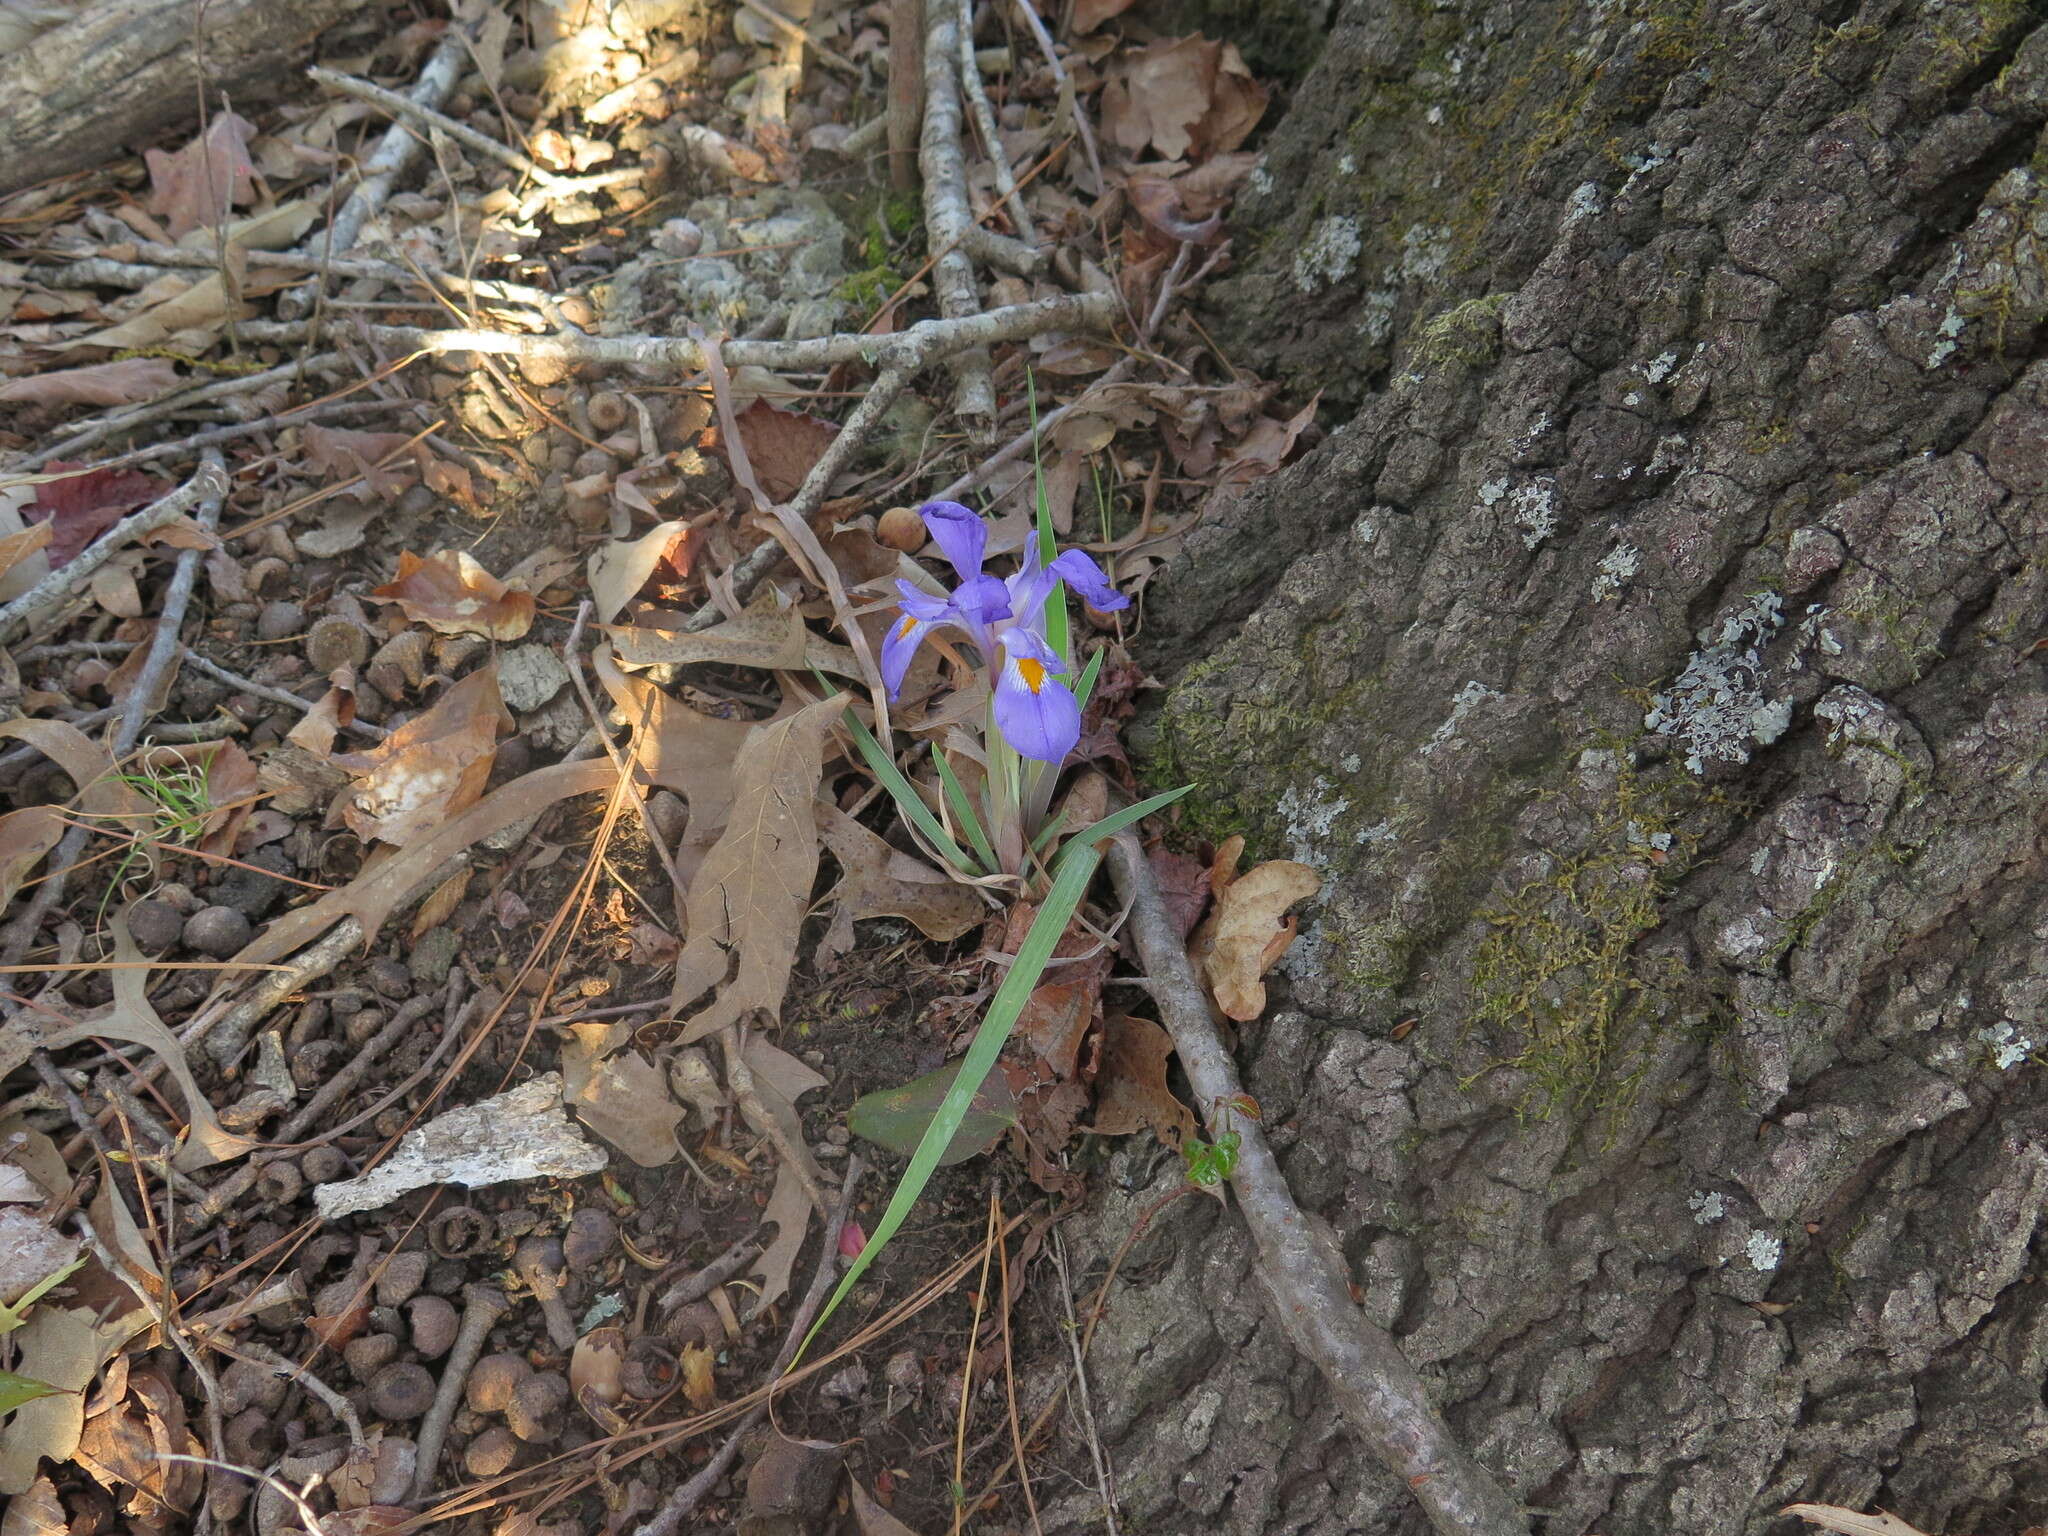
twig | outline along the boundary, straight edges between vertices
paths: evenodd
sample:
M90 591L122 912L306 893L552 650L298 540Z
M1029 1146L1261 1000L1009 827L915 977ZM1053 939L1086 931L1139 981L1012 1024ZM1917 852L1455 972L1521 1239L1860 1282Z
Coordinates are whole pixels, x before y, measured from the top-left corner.
M394 118L419 124L546 186L562 186L573 180L552 173L521 151L505 145L409 96L352 76L313 65L305 71L311 79L334 90L372 104Z
M316 707L316 702L304 699L287 691L263 684L228 669L195 652L187 654L186 662L196 670L226 685L259 699L293 708L307 714ZM343 727L379 741L389 734L385 728L358 719Z
M680 1280L658 1299L656 1308L665 1312L701 1299L745 1267L761 1250L761 1246L751 1233L738 1240L720 1255Z
M440 1452L470 1374L480 1356L492 1325L510 1308L504 1292L474 1282L464 1289L465 1305L457 1336L444 1364L433 1403L422 1420L417 1440L417 1461L412 1493L416 1501L426 1499L433 1491Z
M849 1157L839 1195L826 1226L817 1265L810 1286L794 1314L791 1327L768 1373L771 1385L789 1367L830 1289L836 1268L838 1244L865 1167L857 1152ZM634 1530L633 1536L675 1536L703 1498L726 1475L746 1435L768 1414L770 1399L764 1399L742 1418L716 1454L668 1499L650 1520Z
M727 367L757 366L774 371L819 371L841 363L877 360L912 349L920 367L962 350L1027 339L1055 331L1107 331L1118 316L1117 302L1109 293L1060 296L951 318L924 320L892 336L853 332L795 341L733 339L721 345ZM589 335L578 332L535 334L375 325L348 328L378 347L430 356L469 352L580 364L647 369L674 376L695 373L704 367L703 349L690 337ZM288 344L303 340L311 331L304 322L255 322L240 324L236 336L252 344Z
M242 254L249 267L354 279L372 279L405 286L418 286L424 281L444 285L459 295L488 302L521 304L546 310L552 307L557 297L540 288L494 279L476 279L432 266L412 267L365 257L324 259L299 252L249 250ZM138 240L130 242L140 263L151 263L157 268L215 268L218 259L207 253L158 242ZM90 258L51 271L50 281L90 282L85 269L105 270L111 278L150 271L152 267Z
M281 1374L298 1383L326 1406L347 1433L352 1446L360 1449L366 1442L360 1419L354 1406L346 1396L328 1386L308 1369L266 1346L242 1338L221 1347L227 1352L240 1354L271 1366Z
M1097 379L1076 399L1041 416L1035 426L1017 435L994 454L937 493L938 499L958 499L974 488L984 483L999 469L1020 458L1058 422L1088 403L1096 391L1120 382L1134 370L1133 360L1125 356Z
M178 1030L179 1039L188 1049L212 1039L208 1052L219 1062L231 1061L238 1056L257 1026L293 992L326 975L361 948L365 935L359 922L352 916L343 918L323 938L294 956L289 970L265 972L243 998L231 1004L222 998L221 1004L194 1017ZM232 1040L232 1049L219 1043Z
M1213 1137L1234 1131L1241 1139L1230 1183L1258 1251L1260 1273L1272 1295L1277 1318L1295 1347L1321 1371L1342 1414L1369 1448L1412 1490L1434 1527L1445 1536L1527 1536L1529 1525L1512 1497L1454 1438L1392 1336L1369 1321L1351 1296L1347 1267L1327 1225L1300 1210L1258 1122L1230 1108L1244 1096L1235 1063L1216 1033L1206 998L1137 837L1126 831L1112 841L1107 862L1116 887L1131 909L1128 930L1155 985L1152 993Z
M202 466L186 484L120 521L63 566L51 572L29 590L0 609L0 641L8 637L35 614L83 587L92 575L128 544L184 515L211 493L225 496L227 488L225 473L216 459Z
M300 252L330 260L346 253L354 244L365 224L378 212L419 151L420 137L394 122L362 167L362 178L325 229L314 234L299 247ZM468 55L461 27L449 26L407 96L409 100L424 107L436 107L448 96ZM289 321L314 311L324 293L324 277L319 276L280 297L277 313Z
M1076 126L1095 179L1097 196L1109 188L1103 172L1099 148L1090 119L1071 78L1059 56L1055 43L1038 14L1032 0L1016 0L1017 7L1048 65L1063 99L1071 101Z
M150 711L150 701L167 686L182 648L179 636L193 590L202 550L185 548L179 554L162 600L162 610L142 667L129 688L110 750L113 760L121 761L134 749ZM229 486L224 462L217 449L204 452L199 474L209 482L201 494L197 522L201 531L210 535L217 528Z
M924 115L920 136L919 164L923 183L923 208L929 248L939 253L930 266L941 314L958 321L977 314L982 308L972 260L961 246L965 231L975 223L968 195L958 74L958 13L956 0L925 0ZM988 430L996 418L996 404L987 347L964 348L951 359L955 380L954 409L976 434Z
M999 1271L1005 1383L1009 1424L1022 1489L1034 1536L1045 1536L1026 1458L1018 1406L1012 1322L1013 1302L1006 1238L1001 1232L995 1238ZM1112 1523L1111 1536L1116 1536Z
M917 145L923 105L923 56L924 36L922 0L891 0L889 20L888 91L885 116L867 127L878 127L886 133L892 186L899 193L908 192L917 184ZM851 155L865 153L857 144L866 129L856 131L845 147Z
M857 76L861 73L859 65L831 48L810 31L762 0L740 0L745 7L787 35L799 40L816 53L820 59L839 71Z
M1062 1233L1056 1225L1051 1235L1051 1250L1060 1281L1060 1293L1066 1316L1066 1330L1073 1358L1075 1396L1094 1467L1107 1536L1119 1536L1113 1471L1100 1441L1093 1413L1085 1366L1085 1345L1074 1313L1072 1285ZM1017 1464L1021 1476L1027 1475L1020 1447Z
M983 82L973 42L973 0L959 0L959 59L960 75L970 107L990 162L997 190L1010 207L1019 236L1027 246L1038 245L1037 229L1020 192L999 134L996 118Z

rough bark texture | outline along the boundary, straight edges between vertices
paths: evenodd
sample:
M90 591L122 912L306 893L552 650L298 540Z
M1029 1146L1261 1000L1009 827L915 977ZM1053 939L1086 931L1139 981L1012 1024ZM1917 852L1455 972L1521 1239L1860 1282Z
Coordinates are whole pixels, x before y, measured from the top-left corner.
M76 19L41 34L0 63L0 194L55 176L104 165L126 146L180 123L197 122L201 80L211 92L271 91L291 76L287 68L320 31L363 5L364 0L111 0L98 0L82 9Z
M1173 682L1147 742L1155 775L1203 782L1198 818L1331 876L1288 964L1293 997L1248 1032L1243 1055L1301 1201L1336 1223L1371 1311L1395 1329L1469 1444L1531 1506L1546 1535L1759 1536L1790 1499L1891 1507L1926 1531L2013 1532L2048 1515L2048 1287L2038 1282L2048 1181L2048 1100L2033 1053L2048 1043L2048 915L2040 898L2048 783L2048 362L2034 361L2044 335L2048 22L2015 0L1857 5L1349 0L1241 218L1235 333L1246 351L1358 402L1356 417L1302 465L1225 503L1146 603L1154 666ZM1253 1290L1237 1223L1184 1201L1135 1258L1093 1354L1098 1416L1137 1529L1328 1535L1416 1529L1412 1504L1355 1450ZM1101 1240L1113 1246L1147 1193L1112 1196Z

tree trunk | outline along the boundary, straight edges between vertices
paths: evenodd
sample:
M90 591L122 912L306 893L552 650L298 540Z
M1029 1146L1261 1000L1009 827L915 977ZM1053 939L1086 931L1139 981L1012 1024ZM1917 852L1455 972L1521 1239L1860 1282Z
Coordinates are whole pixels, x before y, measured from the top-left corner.
M181 123L197 122L202 84L218 109L220 92L274 92L289 66L321 30L365 4L363 0L107 0L97 0L63 25L41 33L0 62L0 194L55 176L103 165L132 144Z
M1525 1500L1545 1535L1762 1536L1789 1500L1890 1507L1925 1531L2013 1531L2048 1516L2048 1296L2034 1242L2048 1195L2048 956L2041 884L2048 795L2048 364L2044 364L2048 27L2020 0L1856 4L1349 0L1240 211L1224 348L1356 408L1352 422L1296 468L1222 502L1146 603L1153 665L1172 685L1144 740L1157 778L1201 781L1196 824L1327 872L1287 967L1293 993L1248 1032L1242 1055L1299 1197L1337 1224L1370 1312L1394 1328L1469 1446ZM1357 1449L1259 1301L1237 1225L1190 1202L1135 1256L1089 1361L1097 1416L1136 1529L1329 1535L1417 1530L1413 1503ZM1113 1195L1101 1227L1110 1248L1148 1194Z

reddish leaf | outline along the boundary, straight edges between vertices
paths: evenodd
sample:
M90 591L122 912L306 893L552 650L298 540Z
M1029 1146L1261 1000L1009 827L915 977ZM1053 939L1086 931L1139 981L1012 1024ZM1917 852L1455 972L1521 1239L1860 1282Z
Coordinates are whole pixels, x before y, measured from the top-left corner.
M1166 1079L1167 1062L1173 1051L1172 1039L1160 1025L1147 1020L1112 1013L1106 1020L1107 1039L1098 1084L1093 1132L1105 1135L1129 1134L1149 1126L1166 1145L1177 1147L1197 1128L1194 1116L1168 1089Z
M510 587L487 571L466 551L440 551L424 559L407 550L400 554L397 574L392 581L372 590L371 598L397 603L405 616L446 634L475 634L502 641L518 640L530 630L536 611L536 600L530 592Z
M230 111L215 118L205 133L174 153L153 149L144 153L152 184L148 210L164 219L168 232L176 240L193 230L221 223L234 205L251 201L255 171L248 152L248 140L255 131L253 124Z
M52 570L66 565L94 539L128 513L156 499L160 492L159 484L138 471L126 469L86 469L82 463L51 461L46 467L47 472L66 476L38 486L36 499L23 509L24 519L31 523L49 522L52 528L49 555ZM81 474L65 474L65 471L86 470Z

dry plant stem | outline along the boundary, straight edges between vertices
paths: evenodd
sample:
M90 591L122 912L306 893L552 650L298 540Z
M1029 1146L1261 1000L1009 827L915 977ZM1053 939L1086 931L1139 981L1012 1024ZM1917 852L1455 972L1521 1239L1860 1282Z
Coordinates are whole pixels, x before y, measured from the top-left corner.
M885 117L879 121L886 132L892 188L899 193L910 191L917 183L917 150L924 89L922 75L924 29L922 0L891 0L889 20L888 93Z
M363 1080L394 1046L413 1032L422 1020L441 1006L441 999L432 995L410 999L323 1084L314 1095L279 1128L274 1140L283 1145L294 1145ZM242 1198L257 1182L265 1166L276 1158L250 1158L240 1169L222 1181L201 1205L198 1214L203 1223L216 1220L232 1203Z
M490 279L475 279L434 267L414 268L370 258L340 258L326 260L296 252L245 251L242 255L248 266L353 279L364 278L405 286L419 286L423 278L463 296L488 302L515 303L544 309L553 306L556 296L531 286ZM215 268L218 263L214 255L158 242L137 240L130 242L140 263L151 263L157 268ZM85 268L107 271L111 285L126 286L116 280L123 272L144 273L152 267L99 259L81 259L67 267L51 269L44 281L88 282Z
M547 170L523 152L507 146L404 94L349 75L312 65L305 73L315 82L378 107L389 115L444 134L450 139L543 185L556 186L568 180Z
M1079 100L1070 76L1059 56L1055 43L1033 5L1033 0L1017 0L1017 7L1048 65L1062 95L1073 100L1075 124L1094 177L1098 196L1107 190L1108 184L1104 176L1098 142L1084 105Z
M648 803L628 764L606 730L604 713L600 710L586 678L581 642L593 605L587 598L580 604L561 655L598 740L620 776L620 784L633 803L649 843L654 850L670 880L678 914L686 909L688 886L654 822Z
M796 1310L789 1331L768 1372L771 1384L788 1368L830 1290L835 1273L838 1245L865 1167L857 1152L849 1157L839 1195L827 1222L816 1269L806 1294ZM682 1486L676 1490L649 1521L635 1529L633 1536L675 1536L709 1491L721 1481L736 1458L743 1438L768 1414L770 1400L763 1399L740 1420L718 1452Z
M272 1366L307 1389L309 1393L322 1402L343 1426L353 1447L361 1448L366 1442L359 1415L347 1397L331 1388L304 1366L263 1345L246 1340L238 1340L230 1347L233 1352Z
M961 246L966 230L975 224L968 192L958 74L959 25L956 0L925 0L924 84L925 98L919 157L928 247L940 253L931 265L932 280L942 314L953 321L975 316L982 308L972 260ZM950 361L955 379L954 409L974 433L986 432L996 418L996 405L987 347L961 349Z
M1429 1399L1424 1384L1389 1333L1369 1322L1351 1296L1348 1270L1327 1225L1301 1212L1258 1122L1228 1107L1244 1094L1235 1063L1217 1035L1207 1001L1138 839L1127 831L1111 841L1108 862L1113 881L1132 911L1127 930L1154 985L1152 993L1213 1138L1231 1130L1243 1138L1230 1184L1258 1252L1260 1273L1271 1295L1279 1321L1296 1348L1322 1372L1343 1415L1357 1434L1413 1492L1436 1530L1447 1536L1527 1536L1529 1526L1518 1505L1489 1473L1457 1443Z
M752 366L787 372L821 371L839 363L873 360L886 365L892 355L914 355L920 367L961 350L1026 339L1053 331L1106 331L1117 321L1118 304L1109 293L1060 296L953 318L924 320L892 336L852 332L796 341L736 339L722 343L722 357L729 368ZM670 376L703 370L703 349L689 337L641 336L602 337L567 331L544 335L380 325L348 326L348 333L391 351L435 355L465 352L643 369ZM303 322L257 322L238 325L235 335L249 344L285 344L303 341L311 332Z
M303 714L311 711L316 705L287 691L259 683L234 672L194 652L187 655L187 665L217 681L260 699L292 708ZM354 721L342 728L378 740L389 734L385 728L362 721Z
M998 131L997 121L983 82L973 42L973 0L959 0L959 62L962 83L994 174L995 185L1002 199L1008 203L1018 234L1027 246L1038 245L1037 229L1021 194Z
M182 391L163 399L72 425L72 434L56 445L37 452L11 466L13 472L35 472L51 461L68 457L111 436L164 419L201 404L255 392L275 383L295 380L307 374L339 372L343 360L340 354L331 352L250 374L239 375Z
M799 40L817 54L820 59L839 71L858 77L861 73L860 65L832 49L803 26L761 0L740 0L745 7L794 39Z
M288 426L337 423L365 420L406 410L424 411L420 403L409 399L392 399L340 401L296 407L257 419L215 429L129 451L96 463L95 469L115 468L182 458L202 450L273 432Z
M456 1338L446 1358L433 1403L422 1420L417 1440L417 1461L412 1493L415 1500L427 1499L433 1491L439 1456L468 1378L481 1354L492 1326L509 1308L508 1298L495 1288L473 1283L464 1288L465 1307Z
M974 260L997 267L1021 277L1032 278L1043 275L1050 266L1050 257L1045 249L989 230L985 225L975 224L963 235L962 246Z
M1063 1235L1056 1225L1051 1234L1051 1250L1060 1281L1060 1293L1066 1316L1066 1330L1073 1358L1075 1400L1088 1442L1102 1505L1105 1529L1109 1536L1119 1536L1113 1471L1100 1441L1093 1413L1085 1366L1085 1343L1074 1315L1072 1286ZM1018 1463L1021 1475L1023 1467L1021 1452Z
M1034 442L1041 440L1054 425L1085 405L1095 391L1123 381L1134 369L1133 359L1127 357L1120 360L1101 376L1077 399L1040 416L1035 428L1029 428L1012 439L993 455L937 493L938 499L958 499L974 488L986 482L996 471L1028 454Z
M737 1027L729 1025L718 1033L726 1066L728 1083L735 1101L747 1120L771 1142L782 1161L799 1181L813 1206L823 1215L832 1209L822 1189L810 1172L808 1157L803 1150L792 1145L782 1126L761 1100L753 1074L744 1059L744 1051Z
M677 1283L662 1295L657 1302L658 1309L665 1312L701 1299L747 1266L762 1251L759 1242L750 1235L736 1242L723 1253Z
M355 917L344 917L321 940L296 954L289 970L265 972L240 1001L201 1012L179 1030L179 1039L188 1050L204 1041L216 1062L230 1061L240 1054L258 1025L295 991L328 974L358 950L364 942L364 932Z
M211 493L226 494L226 479L217 462L204 466L183 486L118 522L64 566L50 573L24 594L0 608L0 641L4 641L36 614L84 587L91 575L129 544L187 513Z
M409 169L421 146L420 137L399 123L387 130L362 168L362 178L328 225L300 245L300 253L330 260L349 251L365 225L381 208L401 176ZM469 55L461 28L452 25L445 33L406 98L423 107L437 107L448 95ZM289 321L315 310L324 291L324 278L318 276L279 298L278 313Z

